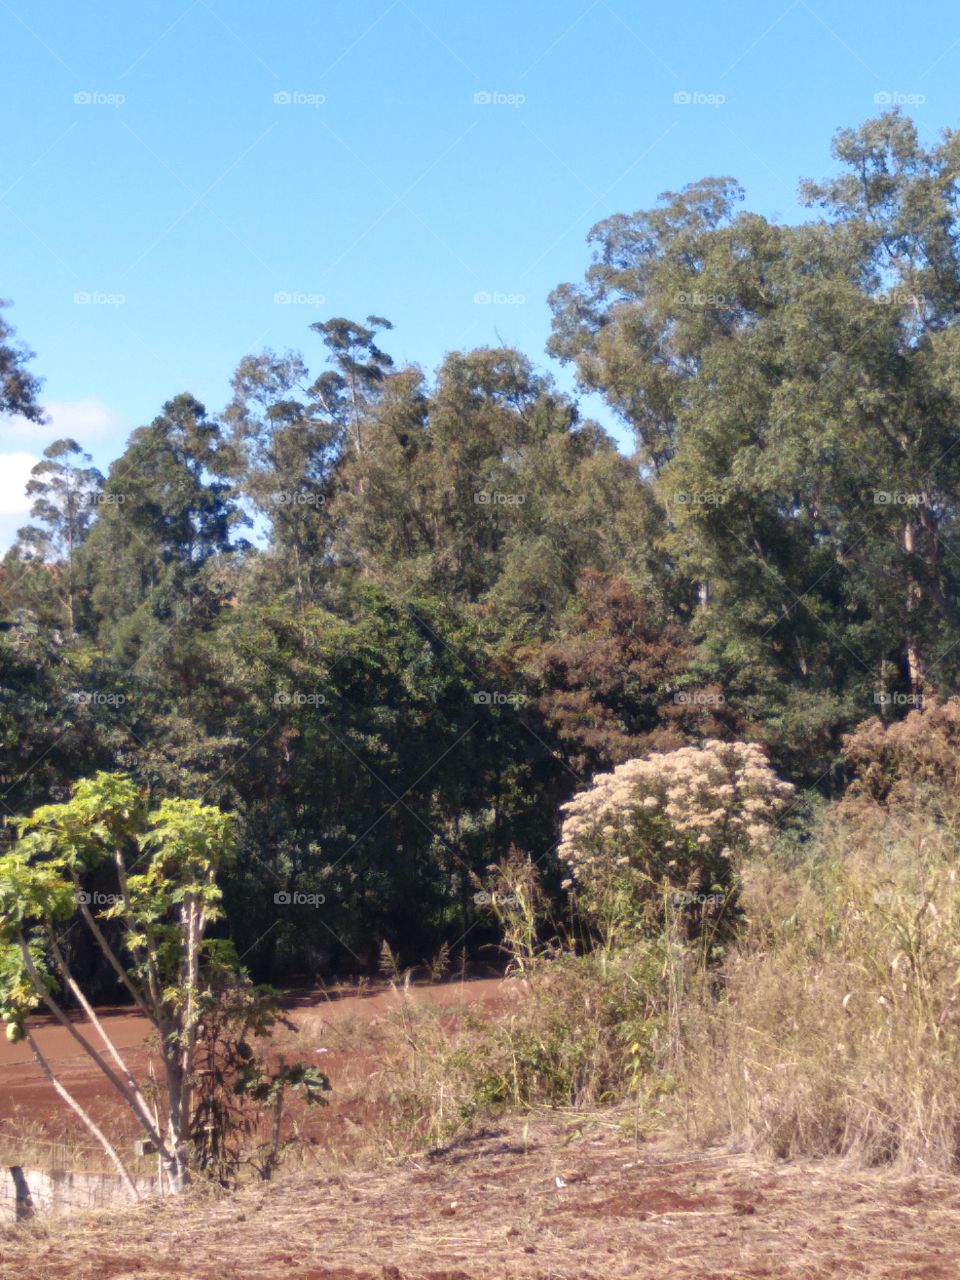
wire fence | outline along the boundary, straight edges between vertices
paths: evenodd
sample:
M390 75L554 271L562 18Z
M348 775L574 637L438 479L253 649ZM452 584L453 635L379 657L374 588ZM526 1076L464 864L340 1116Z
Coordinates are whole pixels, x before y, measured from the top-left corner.
M75 1152L93 1152L102 1154L103 1147L75 1142L68 1137L60 1140L37 1137L32 1135L5 1129L0 1126L0 1143L17 1144L23 1147L43 1146L51 1149Z
M118 1175L106 1173L86 1173L43 1170L12 1166L0 1171L0 1220L18 1222L34 1216L99 1208L130 1202L129 1188ZM133 1177L138 1196L153 1196L160 1193L157 1177Z

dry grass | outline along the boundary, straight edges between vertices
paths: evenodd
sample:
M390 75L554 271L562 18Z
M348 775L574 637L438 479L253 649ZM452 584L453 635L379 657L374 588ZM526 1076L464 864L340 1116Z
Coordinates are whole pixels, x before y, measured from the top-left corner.
M960 884L953 842L943 828L913 816L872 822L862 813L856 822L833 820L806 864L788 866L772 859L746 868L747 933L710 980L663 938L627 951L586 956L529 954L493 1007L432 1007L398 983L390 999L372 1007L308 1013L284 1050L328 1051L319 1061L336 1067L332 1114L341 1126L318 1145L303 1147L277 1183L246 1187L229 1199L200 1188L184 1203L147 1206L127 1215L30 1230L0 1238L0 1273L30 1280L176 1280L236 1274L244 1280L362 1280L627 1279L669 1275L672 1280L812 1280L855 1275L868 1280L951 1280L960 1273L960 1186L955 1179L960 1157Z
M885 820L869 828L836 822L824 835L817 861L806 873L785 874L775 866L753 867L746 895L751 919L749 934L727 967L725 992L719 1003L692 1005L685 1016L685 1043L677 1068L690 1135L703 1142L729 1138L743 1147L785 1156L844 1155L865 1165L891 1162L902 1168L955 1172L960 1164L960 894L955 847L943 830L917 819Z
M840 1156L863 1167L888 1163L902 1171L957 1172L960 1164L960 885L953 842L944 828L917 817L859 813L856 820L832 818L808 862L790 867L775 860L752 863L746 871L747 932L716 977L708 978L664 940L616 953L527 957L522 974L504 985L518 997L493 1017L440 1011L401 998L389 1016L339 1023L329 1044L346 1055L374 1055L378 1066L350 1082L365 1110L361 1145L370 1159L389 1158L447 1141L512 1110L548 1107L589 1108L632 1100L633 1131L646 1134L668 1119L685 1130L688 1141L793 1158Z
M57 1117L63 1121L61 1128L54 1127L32 1115L26 1114L0 1121L0 1166L7 1167L14 1165L44 1170L52 1173L76 1171L114 1173L114 1168L101 1147L92 1143L88 1133L71 1124L72 1116ZM131 1154L134 1138L139 1134L127 1124L112 1125L104 1121L112 1139L123 1152L129 1171L135 1176L150 1176L156 1173L156 1159L150 1157L138 1158Z
M379 1067L365 1087L381 1118L380 1135L385 1153L393 1155L463 1136L474 1126L509 1112L549 1107L584 1109L634 1098L633 1123L646 1132L658 1116L656 1101L661 1089L660 1078L645 1071L657 1060L667 1027L658 990L665 956L657 946L642 952L587 957L559 956L540 962L528 961L525 972L504 981L505 1007L494 1017L467 1010L454 1017L422 1005L403 1001L377 1030Z
M103 1162L106 1158L101 1147L91 1145L89 1138L84 1139L75 1134L66 1134L57 1138L51 1137L48 1126L31 1116L19 1116L0 1122L0 1166L20 1165L27 1167L38 1167L54 1171L95 1168L97 1160Z
M639 1145L623 1137L626 1110L535 1117L497 1125L443 1149L380 1169L291 1177L224 1197L197 1194L181 1200L0 1233L0 1277L21 1280L217 1280L228 1274L243 1280L615 1280L835 1280L954 1280L960 1272L960 1188L954 1180L930 1177L904 1179L877 1172L856 1174L831 1161L785 1165L763 1157L686 1150L663 1138Z

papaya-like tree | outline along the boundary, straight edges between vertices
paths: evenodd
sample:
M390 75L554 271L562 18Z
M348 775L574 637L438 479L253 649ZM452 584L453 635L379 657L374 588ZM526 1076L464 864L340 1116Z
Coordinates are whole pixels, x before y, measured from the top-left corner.
M207 985L205 933L221 912L217 873L233 856L234 818L195 799L165 799L151 809L143 792L128 775L101 773L77 783L68 802L41 806L19 824L19 840L0 860L0 1010L10 1040L26 1039L45 1075L101 1145L133 1193L135 1185L114 1146L56 1076L27 1024L28 1015L44 1006L99 1068L157 1151L171 1191L181 1191L190 1177L197 1055ZM64 930L80 921L132 1001L156 1031L163 1071L164 1098L148 1098L116 1047L73 972ZM65 1005L69 995L85 1016L79 1023L67 1016ZM94 877L98 886L111 881L112 892L88 891Z

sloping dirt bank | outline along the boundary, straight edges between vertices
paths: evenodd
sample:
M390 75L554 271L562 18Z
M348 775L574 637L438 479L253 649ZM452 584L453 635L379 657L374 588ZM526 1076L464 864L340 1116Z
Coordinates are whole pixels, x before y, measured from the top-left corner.
M285 1014L300 1031L299 1041L289 1042L290 1055L324 1067L333 1088L328 1107L312 1111L302 1126L305 1133L318 1138L338 1133L356 1110L355 1096L361 1083L379 1065L376 1046L355 1035L348 1051L339 1047L338 1029L348 1025L365 1028L382 1022L402 1007L428 1009L454 1019L468 1009L481 1016L492 1016L510 1005L517 984L506 984L500 978L476 978L469 981L413 985L408 991L382 982L361 989L351 986L301 992L282 1001ZM35 1125L34 1141L43 1144L43 1136L72 1145L98 1168L102 1162L77 1118L63 1105L39 1069L26 1042L11 1044L0 1034L0 1137L17 1131L9 1126ZM64 1084L114 1139L131 1142L137 1129L118 1108L109 1084L67 1031L47 1015L29 1020L38 1044ZM143 1083L151 1060L149 1023L130 1008L98 1008L98 1015L133 1072ZM87 1038L96 1044L96 1037L84 1027Z
M956 1280L960 1275L960 1180L855 1172L833 1162L780 1163L720 1151L692 1152L665 1136L636 1145L608 1114L575 1123L547 1117L497 1126L436 1153L411 1158L388 1170L291 1175L220 1198L196 1197L0 1234L0 1277L22 1280L361 1280L814 1280L846 1276L867 1280Z

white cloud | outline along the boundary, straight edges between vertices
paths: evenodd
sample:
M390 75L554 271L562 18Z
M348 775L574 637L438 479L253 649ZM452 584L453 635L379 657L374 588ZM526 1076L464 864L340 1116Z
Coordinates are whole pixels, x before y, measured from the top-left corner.
M42 450L57 439L68 437L75 439L85 451L98 455L96 463L106 470L105 463L121 445L128 430L122 418L102 400L90 397L74 400L46 400L43 406L50 421L40 424L32 423L20 416L0 416L0 556L14 543L17 529L28 522L31 501L26 498L25 489L31 468L38 462Z
M85 450L91 443L123 430L123 420L105 403L94 397L76 400L51 400L44 402L43 407L50 421L38 424L16 415L5 420L0 427L4 441L14 440L18 442L39 441L46 445L59 438L71 437L77 440Z
M30 470L39 461L38 457L29 453L17 451L18 452L0 452L0 515L27 515L32 501L26 496L25 488L30 478Z

